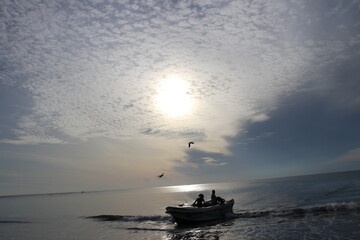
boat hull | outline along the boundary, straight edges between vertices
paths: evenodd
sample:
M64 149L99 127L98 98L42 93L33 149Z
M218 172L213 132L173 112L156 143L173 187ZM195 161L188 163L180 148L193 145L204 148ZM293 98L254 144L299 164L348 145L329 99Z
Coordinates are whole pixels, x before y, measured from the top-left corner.
M232 198L231 200L227 201L223 204L213 205L215 206L201 207L166 207L166 213L170 214L175 220L178 224L189 223L197 223L216 220L225 217L228 213L233 213L233 209L234 201Z

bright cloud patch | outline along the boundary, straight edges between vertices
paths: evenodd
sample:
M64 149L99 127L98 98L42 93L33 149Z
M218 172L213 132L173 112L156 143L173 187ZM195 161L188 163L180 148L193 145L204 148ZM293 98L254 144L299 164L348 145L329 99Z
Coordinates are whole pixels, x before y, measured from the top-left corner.
M340 157L335 159L335 161L360 161L360 148L357 148L349 151L344 155Z
M227 163L223 162L217 162L219 161L215 159L210 157L203 157L202 160L203 160L205 164L209 165L218 166L227 165Z

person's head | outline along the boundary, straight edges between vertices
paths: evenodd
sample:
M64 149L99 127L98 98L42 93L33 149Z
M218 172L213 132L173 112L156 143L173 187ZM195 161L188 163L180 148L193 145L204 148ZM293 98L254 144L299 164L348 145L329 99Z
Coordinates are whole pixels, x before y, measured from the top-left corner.
M215 190L212 190L212 193L215 194Z
M203 194L199 194L200 199L201 198L204 198L204 195Z

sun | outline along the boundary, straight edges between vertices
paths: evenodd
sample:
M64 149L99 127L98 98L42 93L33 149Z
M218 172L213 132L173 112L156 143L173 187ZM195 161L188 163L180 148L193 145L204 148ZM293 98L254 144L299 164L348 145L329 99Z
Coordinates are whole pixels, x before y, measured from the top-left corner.
M180 117L190 113L192 109L193 101L189 92L189 84L185 80L176 77L172 77L165 80L160 87L158 96L157 97L157 104L160 110L164 113L171 117Z

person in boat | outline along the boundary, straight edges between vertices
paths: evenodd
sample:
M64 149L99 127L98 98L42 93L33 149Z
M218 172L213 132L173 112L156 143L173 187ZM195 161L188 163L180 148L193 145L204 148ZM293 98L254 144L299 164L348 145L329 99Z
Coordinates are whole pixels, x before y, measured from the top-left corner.
M194 206L201 207L205 205L204 195L203 194L199 194L199 196L194 202L192 205Z
M212 190L211 199L211 204L214 205L219 204L217 203L223 204L225 201L226 200L220 197L217 197L215 193L215 190Z

